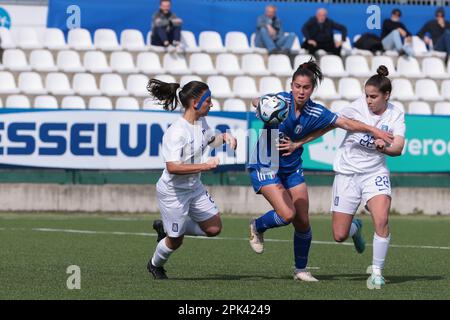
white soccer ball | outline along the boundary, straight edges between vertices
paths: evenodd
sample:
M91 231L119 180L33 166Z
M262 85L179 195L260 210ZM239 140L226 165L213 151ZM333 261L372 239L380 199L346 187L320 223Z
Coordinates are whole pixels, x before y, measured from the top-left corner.
M285 99L281 96L273 94L268 94L261 97L257 106L257 112L260 119L264 122L268 124L273 125L279 124L287 118L289 109Z

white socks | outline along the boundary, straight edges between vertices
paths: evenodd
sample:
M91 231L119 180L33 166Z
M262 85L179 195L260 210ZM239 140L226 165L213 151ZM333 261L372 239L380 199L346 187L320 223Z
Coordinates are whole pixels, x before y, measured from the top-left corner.
M387 238L384 238L379 236L375 233L374 232L373 245L373 256L372 269L372 273L376 274L380 274L384 267L385 260L390 242L391 234L389 234Z
M151 262L154 266L159 267L163 266L167 261L169 257L172 253L175 250L168 248L165 242L166 237L165 239L164 237L158 244L155 251L153 256Z
M352 222L351 225L349 233L349 237L353 237L356 233L358 231L358 227L357 227L356 223Z
M185 224L185 235L198 236L206 236L206 234L200 227L198 223L189 218L187 218Z

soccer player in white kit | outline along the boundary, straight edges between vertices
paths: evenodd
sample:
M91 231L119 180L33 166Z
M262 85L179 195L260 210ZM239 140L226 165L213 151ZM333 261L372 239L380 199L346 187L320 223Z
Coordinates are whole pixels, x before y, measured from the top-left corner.
M159 234L165 232L167 236L160 240L153 255L146 266L155 279L167 279L166 271L163 267L173 252L181 246L184 235L207 236L213 237L220 233L222 226L218 209L213 200L201 182L200 178L201 172L215 169L219 164L219 158L212 158L204 160L204 153L208 146L215 148L227 142L234 150L236 146L236 140L229 132L215 135L208 125L205 119L212 105L211 100L211 93L206 83L195 81L191 81L181 88L178 83L167 83L151 78L147 87L151 95L162 102L165 110L173 111L180 101L184 109L184 114L168 128L163 137L162 144L162 153L166 166L156 186L157 196L164 230L160 230Z
M373 238L373 258L372 265L368 270L372 273L367 282L371 288L379 288L385 284L385 280L382 274L391 236L388 223L388 217L391 201L391 188L388 169L386 163L385 155L392 156L400 156L404 146L405 127L404 114L401 110L388 101L393 88L388 77L388 69L382 65L377 69L377 74L368 79L365 85L365 97L360 98L338 112L339 115L366 123L393 134L394 138L393 143L389 145L383 140L373 138L370 134L347 132L344 140L338 150L333 166L335 174L331 209L333 213L332 224L334 239L338 242L344 242L350 235L353 239L356 249L360 254L365 250L365 244L361 234L362 222L358 219L352 219L362 201L371 213L375 231ZM310 141L328 131L324 129L321 133L317 132L306 138Z

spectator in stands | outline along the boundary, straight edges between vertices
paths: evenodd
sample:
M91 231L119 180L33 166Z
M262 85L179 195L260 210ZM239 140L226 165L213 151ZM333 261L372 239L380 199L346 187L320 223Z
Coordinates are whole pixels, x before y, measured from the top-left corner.
M423 39L430 49L433 49L437 51L442 51L447 53L447 56L450 55L450 22L445 20L445 10L441 7L436 10L435 19L429 21L422 27L418 33L418 36ZM427 36L428 33L431 37L431 38Z
M341 32L343 41L345 41L347 34L347 29L345 26L335 22L327 17L327 10L323 8L319 8L316 13L315 17L311 17L302 27L302 32L305 39L302 47L308 50L310 54L314 54L321 49L327 52L337 55L341 55L342 42L335 42L333 34L333 30L337 30Z
M413 56L412 41L411 33L407 29L405 25L400 21L401 16L401 12L399 9L395 9L391 12L391 16L389 19L385 19L382 26L382 32L381 37L384 50L395 50L401 55L405 54L409 56Z
M182 19L178 18L171 10L171 0L160 0L160 6L158 11L153 14L152 21L152 29L151 44L157 46L161 46L165 47L169 49L180 49L180 46Z
M295 39L295 33L289 33L285 34L284 30L283 30L281 21L276 15L276 7L273 5L268 5L265 9L265 14L258 17L257 21L257 25L255 37L255 46L257 47L266 48L271 54L280 53L285 54L289 54L292 46Z

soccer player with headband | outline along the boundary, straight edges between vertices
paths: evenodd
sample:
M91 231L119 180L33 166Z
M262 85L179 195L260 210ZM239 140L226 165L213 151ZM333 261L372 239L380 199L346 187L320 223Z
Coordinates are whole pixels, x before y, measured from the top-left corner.
M215 148L227 143L235 150L238 142L230 133L224 133L215 135L208 125L205 119L212 105L211 98L211 92L205 83L197 81L191 81L181 88L178 83L166 83L152 78L146 87L152 96L163 103L163 109L171 111L175 110L180 102L184 110L183 115L168 128L163 137L162 144L162 153L166 166L156 186L157 196L162 219L154 222L153 227L158 233L156 250L147 264L147 269L155 279L167 279L166 271L163 267L170 255L182 245L184 235L203 236L214 237L220 233L222 225L218 209L212 198L201 182L200 177L201 172L213 170L219 165L219 159L216 157L203 161L203 155L208 146Z
M320 69L314 61L310 61L300 65L293 75L291 85L291 92L281 92L277 94L286 101L289 107L288 117L279 125L263 125L266 131L278 130L278 135L263 133L259 139L248 166L253 187L256 193L261 193L274 208L250 223L250 246L257 253L261 254L264 250L264 233L269 229L284 226L292 223L294 228L293 243L295 264L294 279L305 281L318 281L307 269L308 258L312 237L312 231L310 226L308 209L309 205L308 193L304 178L301 158L303 150L302 145L299 141L314 131L330 127L339 127L354 132L363 132L390 143L393 137L391 134L369 125L339 116L311 100L311 95L323 77ZM278 152L271 153L273 141L278 141ZM259 98L252 101L255 108L258 104Z

